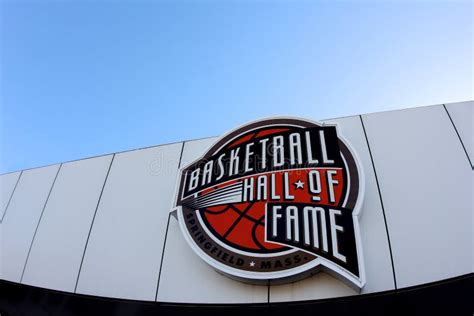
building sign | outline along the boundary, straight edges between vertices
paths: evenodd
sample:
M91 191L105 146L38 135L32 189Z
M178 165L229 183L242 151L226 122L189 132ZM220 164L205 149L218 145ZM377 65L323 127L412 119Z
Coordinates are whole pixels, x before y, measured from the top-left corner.
M363 287L365 280L358 221L358 217L363 197L363 174L357 158L347 142L339 135L338 126L291 118L273 118L247 124L223 136L199 159L181 169L175 204L181 229L189 245L202 259L222 273L249 282L287 282L307 276L321 268L340 277L359 288Z

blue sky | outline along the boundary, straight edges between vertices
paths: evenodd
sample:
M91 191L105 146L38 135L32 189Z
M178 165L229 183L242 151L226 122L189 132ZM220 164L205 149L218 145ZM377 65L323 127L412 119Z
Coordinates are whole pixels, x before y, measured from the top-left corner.
M469 100L473 99L473 2L411 1L374 2L260 1L105 1L0 1L0 111L1 173L112 152L177 141L219 135L247 121L274 115L288 115L321 119L409 107Z

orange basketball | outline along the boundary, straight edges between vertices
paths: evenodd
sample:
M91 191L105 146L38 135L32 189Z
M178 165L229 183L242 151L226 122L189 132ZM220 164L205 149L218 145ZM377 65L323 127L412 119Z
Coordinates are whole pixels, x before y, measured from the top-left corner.
M282 251L286 247L275 244L265 242L265 202L260 202L227 204L229 205L209 207L202 210L203 219L208 222L208 227L212 230L215 236L225 241L240 250L251 252L270 251Z

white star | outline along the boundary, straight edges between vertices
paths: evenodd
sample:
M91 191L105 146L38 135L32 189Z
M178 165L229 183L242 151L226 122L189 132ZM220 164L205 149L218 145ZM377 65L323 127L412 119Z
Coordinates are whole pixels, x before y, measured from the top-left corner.
M304 182L303 182L300 180L299 180L293 184L296 186L296 189L303 189L304 187Z
M250 262L250 267L254 267L255 266L255 262L253 261Z

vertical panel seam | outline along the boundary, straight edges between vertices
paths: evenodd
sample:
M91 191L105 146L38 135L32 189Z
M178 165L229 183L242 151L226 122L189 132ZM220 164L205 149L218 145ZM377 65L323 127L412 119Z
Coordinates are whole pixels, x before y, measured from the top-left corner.
M115 154L113 154L103 183L95 209L93 217L91 223L86 241L83 252L78 272L76 280L74 289L74 293L76 293L79 279L81 272L83 264L84 259L86 252L89 240L94 223L96 216L105 187L110 173L111 169L115 156Z
M166 231L165 235L164 242L162 250L162 254L161 258L159 271L158 276L157 285L155 295L155 301L157 301L157 299L159 287L161 276L162 269L163 265L164 257L166 245L168 233L170 220L171 216L171 213L169 213L168 216Z
M463 149L465 153L469 163L472 170L474 170L474 166L473 166L470 158L466 148L462 139L460 136L460 135L448 110L444 103L443 106L453 127L460 142Z
M181 151L178 164L178 169L180 169L181 165L182 158L184 150L184 147L186 142L183 142L182 145Z
M398 289L397 285L395 268L390 237L388 225L385 212L385 209L382 197L381 190L376 169L375 164L370 146L367 134L363 120L362 116L360 115L359 115L367 145L372 164L378 192L379 198L381 205L383 216L386 231L389 249L392 268L393 277L395 289Z
M166 246L170 220L171 214L170 212L168 215L168 219L166 229L164 241L162 251L158 276L156 289L155 294L155 301L157 301L157 299L159 288L161 277L162 268L164 259L165 250ZM185 140L182 144L180 155L178 163L178 173L180 168L185 144ZM174 191L173 194L175 193ZM173 198L174 200L174 195Z
M270 286L270 282L268 282L267 287L268 285L267 294L267 304L271 303L270 302L270 290L271 292Z
M1 219L0 222L1 223L3 223L4 218L6 214L12 199L15 192L18 184L23 173L23 169L20 173L18 178L16 182L12 192L10 196L3 214Z
M63 164L61 163L59 166L49 191L44 204L38 221L35 230L33 237L30 244L27 256L25 261L20 280L21 284L22 282L26 268L28 262L32 247L34 243L36 235L42 219L45 210L51 194L58 176L60 171Z

